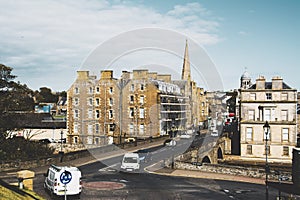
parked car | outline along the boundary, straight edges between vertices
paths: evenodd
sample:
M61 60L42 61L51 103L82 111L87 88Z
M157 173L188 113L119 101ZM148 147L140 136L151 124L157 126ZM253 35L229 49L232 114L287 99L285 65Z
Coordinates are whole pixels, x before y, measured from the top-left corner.
M45 139L40 139L39 142L42 143L48 144L51 143L56 143L56 141L54 139L50 138L43 138Z
M176 141L172 139L168 139L164 141L164 146L176 146Z
M180 135L180 138L183 139L190 139L191 137L191 135L186 133L184 133Z
M137 141L136 140L135 138L129 137L131 138L126 138L124 141L128 143L133 142Z

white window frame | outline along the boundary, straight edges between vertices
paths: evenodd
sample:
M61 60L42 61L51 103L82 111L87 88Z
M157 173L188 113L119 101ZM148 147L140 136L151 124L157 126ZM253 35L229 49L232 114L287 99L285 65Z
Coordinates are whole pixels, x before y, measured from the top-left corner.
M253 127L246 127L246 140L248 141L252 141L253 139Z
M144 95L141 95L140 98L140 104L142 104L143 106L145 97Z
M255 110L251 110L253 109L249 110L248 111L248 118L249 120L253 120L254 122L255 118Z
M288 142L289 140L289 128L282 128L282 141L284 142Z
M144 117L145 119L145 108L141 107L143 108L139 108L139 118L143 119Z
M134 125L135 124L131 123L127 126L129 126L129 131L130 135L133 135L134 133Z

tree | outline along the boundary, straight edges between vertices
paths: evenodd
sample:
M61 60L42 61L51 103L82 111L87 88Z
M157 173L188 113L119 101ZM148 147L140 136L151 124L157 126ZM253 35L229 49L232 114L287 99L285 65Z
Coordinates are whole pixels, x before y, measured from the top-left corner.
M0 138L4 137L7 131L12 130L18 128L17 120L12 120L15 112L18 111L33 111L34 109L33 91L28 88L25 84L23 85L18 82L12 81L18 76L12 75L12 68L4 65L0 63L0 119Z
M37 102L42 103L57 103L58 100L58 96L52 93L51 89L46 87L41 87L38 92L37 90L36 93L35 91L36 97Z

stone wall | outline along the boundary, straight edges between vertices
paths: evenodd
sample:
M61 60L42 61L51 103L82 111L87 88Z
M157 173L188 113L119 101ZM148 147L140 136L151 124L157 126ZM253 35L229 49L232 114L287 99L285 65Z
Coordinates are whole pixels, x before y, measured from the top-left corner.
M237 166L220 165L220 164L216 165L212 164L204 163L200 166L197 166L190 163L178 162L175 163L175 168L178 169L191 170L195 170L205 172L234 175L257 178L265 178L265 169L263 168L256 168ZM269 175L269 180L278 180L278 175L275 174L275 171L272 171L272 168ZM281 175L288 177L291 182L292 179L292 173L290 172L281 172Z

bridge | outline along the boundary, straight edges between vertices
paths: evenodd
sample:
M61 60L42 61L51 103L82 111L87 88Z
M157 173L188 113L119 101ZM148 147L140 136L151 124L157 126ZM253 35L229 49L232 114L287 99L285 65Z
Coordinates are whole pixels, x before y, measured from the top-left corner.
M209 133L201 133L201 137L197 138L195 137L189 149L182 155L177 157L177 160L184 161L188 161L198 163L208 163L217 164L219 160L224 158L224 155L230 153L230 145L231 147L230 139L225 135L217 136L213 136Z

